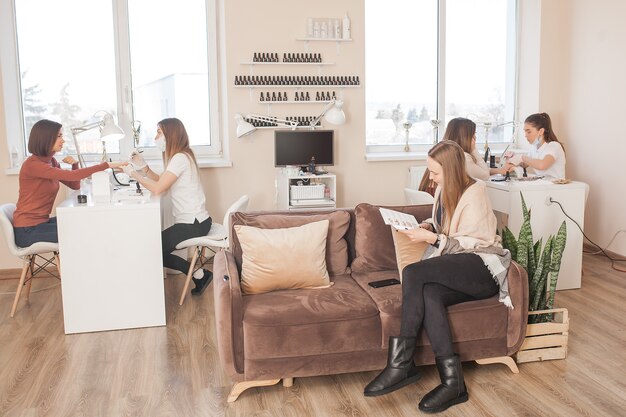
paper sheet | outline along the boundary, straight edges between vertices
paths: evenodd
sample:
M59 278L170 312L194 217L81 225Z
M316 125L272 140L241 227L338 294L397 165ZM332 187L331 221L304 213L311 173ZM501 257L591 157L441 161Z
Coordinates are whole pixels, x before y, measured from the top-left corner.
M418 228L419 224L414 216L409 214L383 208L379 208L381 214L383 218L385 224L389 225L393 227L398 230L408 230Z

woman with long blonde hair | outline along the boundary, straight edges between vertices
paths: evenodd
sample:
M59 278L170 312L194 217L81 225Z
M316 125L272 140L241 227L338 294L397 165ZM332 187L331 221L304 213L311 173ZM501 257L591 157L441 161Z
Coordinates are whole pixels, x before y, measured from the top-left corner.
M206 199L199 176L196 159L190 147L188 135L182 122L176 118L168 118L160 121L157 125L157 135L154 140L157 147L163 154L165 170L161 176L152 171L143 158L140 153L133 153L132 162L135 168L128 166L123 169L126 173L155 195L161 194L169 190L173 208L174 225L162 231L162 245L164 266L184 273L188 272L190 265L188 261L172 253L180 242L192 238L206 235L211 228L212 220L205 207ZM212 279L212 272L199 268L194 274L193 280L195 284L195 288L191 290L192 295L200 295Z
M510 253L502 248L499 237L496 233L496 219L493 213L484 182L472 179L466 172L464 150L453 141L446 140L437 144L429 151L427 162L430 177L437 185L432 217L421 224L419 228L397 233L405 233L414 242L425 242L429 244L421 261L406 266L402 272L402 315L400 336L390 337L387 367L365 388L365 396L376 396L386 394L412 383L421 377L421 373L413 362L418 332L423 326L430 339L441 381L440 385L424 396L419 405L420 410L427 412L440 412L454 405L468 400L459 357L455 354L446 309L449 305L492 297L499 292L500 301L512 308L506 277L511 258Z

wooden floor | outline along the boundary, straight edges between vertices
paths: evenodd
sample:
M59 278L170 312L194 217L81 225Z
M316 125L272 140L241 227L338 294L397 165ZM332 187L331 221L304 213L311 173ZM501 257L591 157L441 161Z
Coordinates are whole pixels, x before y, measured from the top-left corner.
M293 387L272 386L245 391L233 405L225 402L232 383L221 369L216 349L212 286L200 297L188 297L182 308L177 305L178 293L183 284L182 277L166 279L167 327L64 336L60 287L51 279L38 280L33 286L33 290L54 286L32 294L30 303L21 303L14 319L8 318L13 296L0 294L0 416L264 416L350 416L414 416L420 414L416 406L421 397L438 383L434 366L424 367L425 376L418 383L383 397L365 398L362 394L363 387L375 376L374 372L296 379ZM605 258L585 254L583 289L557 292L556 304L570 311L569 355L566 360L522 364L518 375L511 374L504 365L481 366L471 362L463 365L471 400L440 415L450 416L626 416L626 274L613 271ZM13 292L18 281L0 281L0 293Z

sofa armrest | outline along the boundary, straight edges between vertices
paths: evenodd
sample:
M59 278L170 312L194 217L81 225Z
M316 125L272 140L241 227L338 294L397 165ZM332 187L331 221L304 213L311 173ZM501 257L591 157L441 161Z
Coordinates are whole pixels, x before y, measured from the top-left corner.
M512 260L507 276L509 288L509 292L514 309L508 309L507 342L507 355L511 355L517 352L523 342L525 337L528 318L528 279L526 270L521 266Z
M225 370L234 381L242 381L244 376L243 355L243 323L242 298L239 273L234 257L231 252L222 249L214 256L213 273L215 314L218 351Z

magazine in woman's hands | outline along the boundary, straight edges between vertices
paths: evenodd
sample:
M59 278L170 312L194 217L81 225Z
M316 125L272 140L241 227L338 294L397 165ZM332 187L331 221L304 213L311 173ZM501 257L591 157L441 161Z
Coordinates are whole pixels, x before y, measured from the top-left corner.
M398 230L409 230L418 228L419 224L414 216L409 214L383 208L379 208L381 214L383 218L385 224L393 227Z

